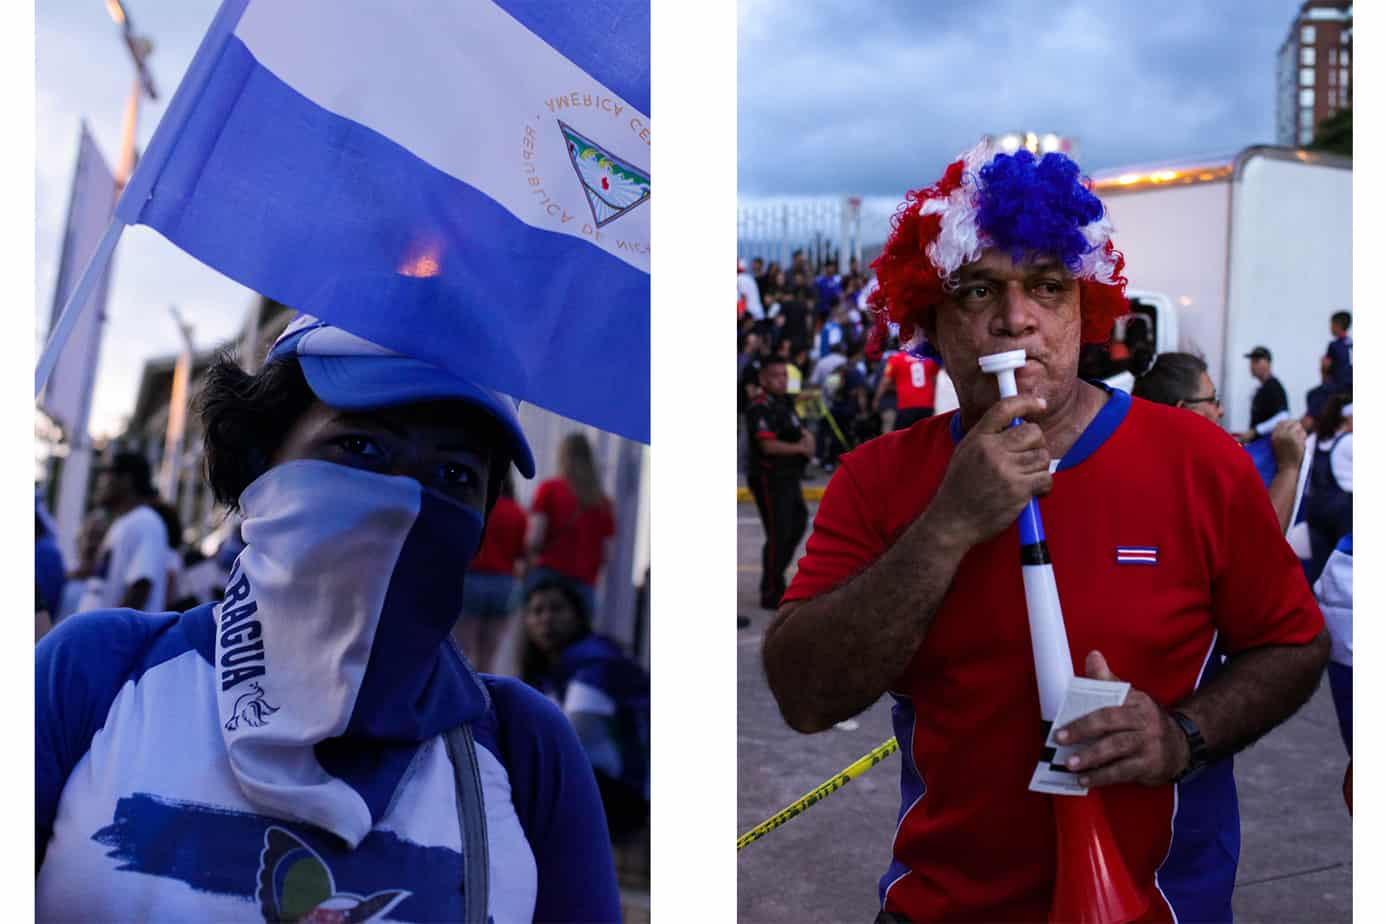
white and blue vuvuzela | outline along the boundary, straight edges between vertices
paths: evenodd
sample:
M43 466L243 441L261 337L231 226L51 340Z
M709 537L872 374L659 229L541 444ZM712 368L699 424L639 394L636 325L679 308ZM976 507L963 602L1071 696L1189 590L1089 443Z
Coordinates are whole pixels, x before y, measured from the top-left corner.
M1084 795L1087 790L1063 764L1076 749L1058 745L1052 736L1054 729L1100 707L1121 704L1130 685L1075 677L1067 635L1037 499L1032 497L1019 517L1020 554L1028 620L1040 702L1044 746L1028 788L1056 795ZM1017 396L1015 372L1027 362L1024 349L983 356L978 361L983 372L996 375L1001 398Z

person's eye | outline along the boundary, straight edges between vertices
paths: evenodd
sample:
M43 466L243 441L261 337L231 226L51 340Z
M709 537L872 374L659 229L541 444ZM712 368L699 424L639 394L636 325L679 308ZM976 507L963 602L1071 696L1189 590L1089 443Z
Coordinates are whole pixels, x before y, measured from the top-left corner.
M473 467L464 463L455 461L450 461L442 464L439 469L440 480L445 484L451 486L474 486L478 481L478 474Z
M1036 287L1040 294L1048 296L1055 296L1060 294L1066 289L1062 281L1051 279L1046 279L1039 282Z
M977 302L985 300L990 295L990 288L983 284L972 284L963 287L960 294L965 301L972 302Z
M385 459L385 450L374 438L357 434L348 434L334 438L331 442L332 446L349 456L365 461L373 462Z

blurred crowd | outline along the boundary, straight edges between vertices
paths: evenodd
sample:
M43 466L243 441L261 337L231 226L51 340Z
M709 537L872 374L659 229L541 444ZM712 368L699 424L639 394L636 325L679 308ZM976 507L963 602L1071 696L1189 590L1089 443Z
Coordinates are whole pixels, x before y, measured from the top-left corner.
M70 564L63 561L56 528L40 499L36 507L36 635L41 637L52 625L75 614L99 609L126 608L156 612L185 610L221 598L232 561L243 546L234 527L223 530L210 557L203 552L204 545L184 543L184 529L175 508L160 497L152 482L149 463L141 453L114 450L97 468L91 506L75 539L76 560Z
M864 441L957 405L949 383L936 356L902 351L898 338L892 335L880 344L871 344L871 316L866 303L875 281L854 256L844 269L830 256L814 264L803 251L795 251L788 267L756 257L738 267L738 415L764 394L760 375L770 360L785 364L785 392L815 443L810 461L827 473L835 469L839 455Z

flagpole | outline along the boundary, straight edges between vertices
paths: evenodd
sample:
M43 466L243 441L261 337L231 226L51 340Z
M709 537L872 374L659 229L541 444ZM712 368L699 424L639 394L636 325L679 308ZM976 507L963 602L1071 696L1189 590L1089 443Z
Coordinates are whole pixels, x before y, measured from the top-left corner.
M36 372L36 396L42 389L53 369L61 351L109 261L126 226L137 223L179 133L212 73L220 55L250 0L224 0L198 48L153 135L144 155L137 164L116 206L115 213L65 306L40 358Z
M1303 500L1305 486L1309 475L1317 445L1317 434L1310 434L1306 441L1297 479L1294 501L1288 526L1285 531L1287 538L1296 524L1296 520Z
M138 223L143 208L182 128L207 83L228 40L248 5L249 0L224 0L198 48L116 206L116 215L129 224Z
M36 372L36 398L45 385L69 336L100 279L103 272L126 225L117 218L112 218L87 264L77 284L68 298L39 360Z

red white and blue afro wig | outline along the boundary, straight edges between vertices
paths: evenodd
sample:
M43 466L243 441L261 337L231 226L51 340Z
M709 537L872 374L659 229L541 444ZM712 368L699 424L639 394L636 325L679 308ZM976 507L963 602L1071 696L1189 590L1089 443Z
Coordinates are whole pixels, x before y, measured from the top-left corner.
M980 258L986 248L1007 251L1017 263L1031 253L1057 256L1080 283L1083 342L1108 342L1115 319L1129 311L1125 295L1124 258L1111 242L1113 227L1106 210L1072 160L1060 153L1047 153L1041 160L1025 149L1007 155L986 138L949 165L942 178L931 187L910 191L891 222L893 229L880 256L872 264L879 285L869 298L881 327L888 320L899 323L902 342L913 337L935 307L955 285L959 268Z

